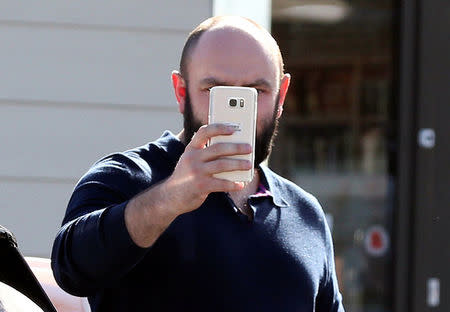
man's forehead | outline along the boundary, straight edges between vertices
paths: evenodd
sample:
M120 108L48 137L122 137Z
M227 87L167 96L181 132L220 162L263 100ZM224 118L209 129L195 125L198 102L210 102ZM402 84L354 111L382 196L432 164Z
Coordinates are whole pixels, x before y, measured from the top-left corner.
M243 78L248 75L249 80L259 79L278 74L278 65L276 56L271 48L258 36L253 33L239 27L232 25L225 24L215 26L204 33L192 53L188 71L195 71L203 76L202 79L208 76L220 78L231 77L238 75ZM253 72L260 77L252 77ZM219 73L225 77L220 77Z
M254 87L276 88L275 82L269 80L265 78L254 78L246 80L245 77L240 77L237 79L228 80L226 79L223 80L214 76L207 76L204 78L200 79L200 85L207 87L208 86L231 86Z

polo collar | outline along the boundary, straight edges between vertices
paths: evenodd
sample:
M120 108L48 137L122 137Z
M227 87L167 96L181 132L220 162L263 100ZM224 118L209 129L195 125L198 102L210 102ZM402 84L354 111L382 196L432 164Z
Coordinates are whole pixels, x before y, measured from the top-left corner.
M268 189L272 196L273 203L278 207L285 208L289 207L288 202L284 199L282 191L282 186L280 182L272 171L266 166L260 165L259 167L260 171L260 175L261 183Z

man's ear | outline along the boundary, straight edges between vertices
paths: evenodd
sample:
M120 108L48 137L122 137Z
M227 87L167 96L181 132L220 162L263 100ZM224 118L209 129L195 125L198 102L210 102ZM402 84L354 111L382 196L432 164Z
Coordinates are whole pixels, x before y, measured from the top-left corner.
M286 73L287 74L284 74L281 80L279 92L279 102L277 103L278 107L277 119L278 118L280 118L282 114L283 110L283 107L286 96L290 83L291 78L290 74Z
M178 103L180 114L184 114L185 107L186 91L187 93L186 87L186 83L184 79L178 71L174 70L171 75L174 92Z

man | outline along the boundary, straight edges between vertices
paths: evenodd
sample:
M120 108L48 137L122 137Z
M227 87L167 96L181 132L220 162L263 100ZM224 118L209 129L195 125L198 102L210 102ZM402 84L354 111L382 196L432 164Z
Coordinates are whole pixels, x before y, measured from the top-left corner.
M52 256L52 265L56 279L62 288L75 295L88 296L93 311L343 311L335 273L332 242L322 209L313 196L259 164L267 157L291 78L283 72L283 63L278 46L269 33L253 22L240 17L215 17L202 22L189 36L182 54L179 72L172 72L173 85L180 112L184 115L184 129L176 137L168 131L156 141L132 150L108 156L96 163L79 182L70 200L62 227L55 241ZM217 144L205 147L211 137L231 134L234 130L223 124L207 125L209 89L217 85L250 86L258 90L257 142L255 178L247 184L213 178L214 173L248 169L253 165L245 160L230 159L225 156L248 154L252 148L245 144Z

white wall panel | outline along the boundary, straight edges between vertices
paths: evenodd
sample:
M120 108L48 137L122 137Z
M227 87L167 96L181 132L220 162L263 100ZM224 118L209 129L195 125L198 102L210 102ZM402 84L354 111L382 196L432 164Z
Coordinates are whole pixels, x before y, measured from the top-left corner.
M13 232L18 241L19 248L24 255L31 256L50 257L52 244L61 223L69 198L75 184L67 184L20 182L5 181L0 178L0 216L1 224Z
M185 34L160 32L151 33L68 29L61 28L0 26L0 98L5 99L43 100L57 102L71 102L135 104L150 106L170 106L168 99L174 99L171 89L170 71L177 68L182 47L185 40Z
M31 178L44 177L62 179L78 179L94 161L106 154L116 151L120 151L142 145L159 137L164 129L175 131L182 129L182 119L175 107L171 111L112 109L106 109L102 107L70 107L6 104L0 104L0 144L2 152L0 154L0 176L15 177L27 177Z
M82 2L26 1L4 0L0 7L0 223L13 231L18 239L20 248L26 255L49 257L53 240L61 221L72 190L77 181L96 160L109 153L135 147L158 138L164 129L178 131L183 125L171 88L170 71L177 68L182 47L189 31L212 13L212 0L129 1L119 0L105 1L95 0Z
M18 21L52 23L65 23L91 25L101 25L127 27L144 27L189 30L195 26L202 20L210 16L211 12L211 0L167 0L163 1L119 0L95 0L79 2L75 1L52 1L48 0L38 1L29 1L3 0L1 4L0 21Z

